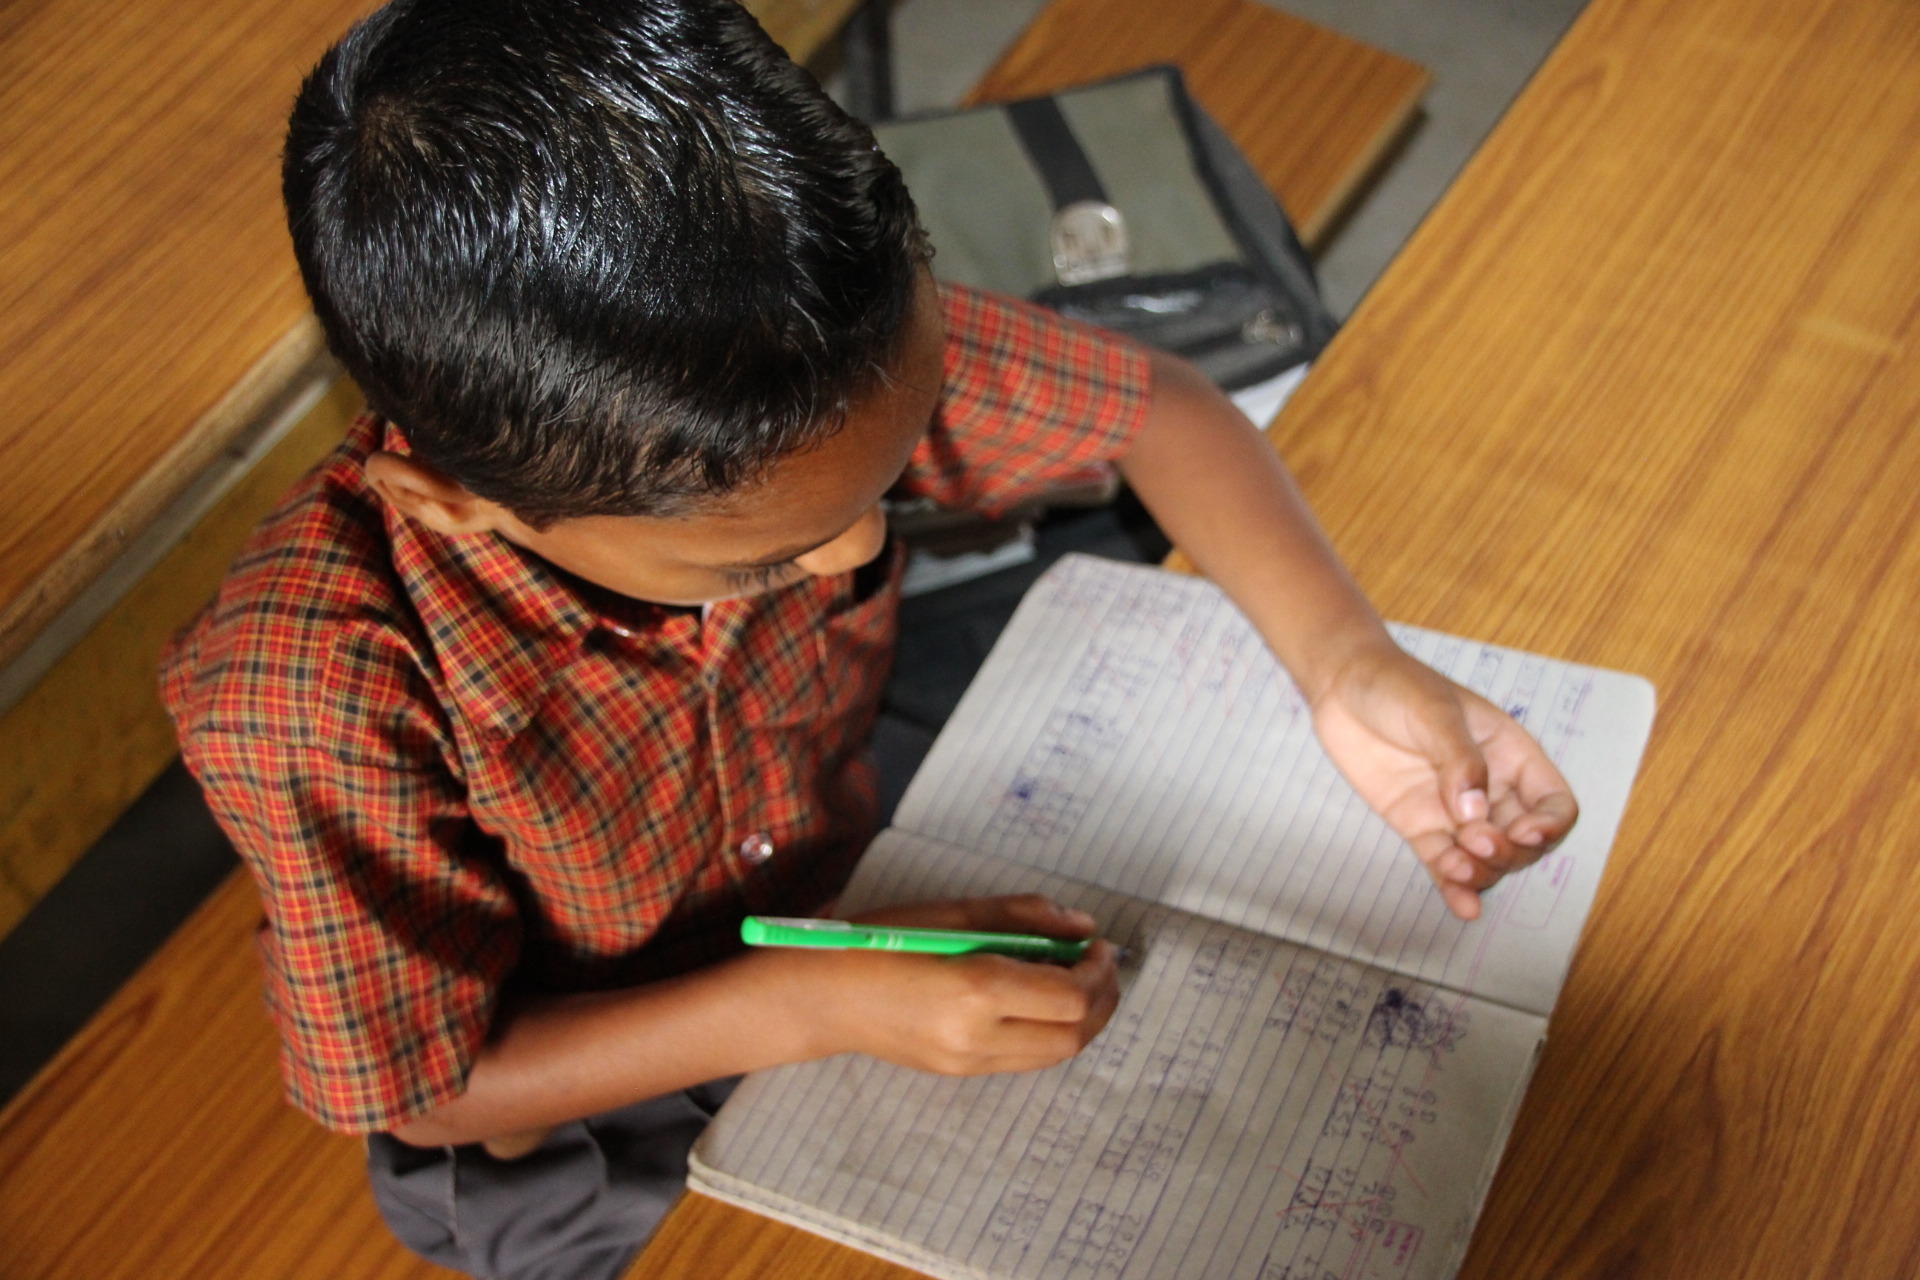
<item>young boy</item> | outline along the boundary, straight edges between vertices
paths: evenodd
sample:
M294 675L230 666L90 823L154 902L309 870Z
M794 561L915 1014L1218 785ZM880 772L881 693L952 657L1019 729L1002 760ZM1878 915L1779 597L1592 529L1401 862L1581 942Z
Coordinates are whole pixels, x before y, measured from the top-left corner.
M1073 1055L1101 1029L1117 998L1109 945L1070 969L998 959L739 950L740 916L823 909L874 832L878 810L867 744L892 648L899 563L878 504L891 491L995 510L1088 467L1115 463L1171 536L1240 603L1310 698L1323 742L1364 796L1409 839L1453 911L1473 917L1481 891L1556 843L1576 816L1564 781L1512 720L1399 652L1319 534L1281 464L1232 406L1190 367L1009 302L934 284L910 199L893 167L730 0L397 0L350 33L305 83L290 124L284 186L302 274L332 345L375 409L263 526L211 607L170 651L164 685L191 766L260 885L267 916L260 941L291 1100L329 1128L366 1133L377 1198L401 1238L431 1259L484 1276L615 1276L654 1227L723 1081L757 1067L856 1050L945 1074L1039 1069ZM1085 936L1095 923L1034 897L906 907L895 920Z

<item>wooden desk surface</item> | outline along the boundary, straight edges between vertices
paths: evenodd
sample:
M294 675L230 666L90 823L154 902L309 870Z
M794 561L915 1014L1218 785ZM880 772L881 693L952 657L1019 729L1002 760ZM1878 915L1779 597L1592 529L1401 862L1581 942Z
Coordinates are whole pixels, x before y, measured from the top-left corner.
M52 0L8 6L0 16L0 402L8 406L0 453L0 664L8 660L257 415L321 351L316 329L295 332L307 310L278 209L277 158L287 110L304 70L370 4L365 0L195 0L179 5L136 0Z
M367 1191L360 1143L322 1133L257 1082L277 1077L278 1040L261 1007L259 966L249 947L233 946L259 922L259 901L248 877L236 874L13 1103L0 1111L0 1274L11 1280L256 1280L305 1277L351 1280L445 1280L449 1273L406 1254L388 1234ZM194 1135L189 1159L153 1141L161 1132Z
M228 446L325 361L287 243L278 187L278 158L287 112L304 71L377 0L186 0L40 0L0 5L0 402L8 406L0 456L0 666L5 664ZM804 61L829 40L860 0L747 0L775 39Z
M1913 847L1920 820L1920 115L1920 7L1904 0L1596 0L1331 349L1274 431L1343 552L1389 616L1650 675L1662 699L1652 746L1541 1063L1465 1265L1468 1279L1910 1277L1920 1266L1920 1017L1920 880ZM633 1275L891 1280L908 1274L698 1199L681 1209Z

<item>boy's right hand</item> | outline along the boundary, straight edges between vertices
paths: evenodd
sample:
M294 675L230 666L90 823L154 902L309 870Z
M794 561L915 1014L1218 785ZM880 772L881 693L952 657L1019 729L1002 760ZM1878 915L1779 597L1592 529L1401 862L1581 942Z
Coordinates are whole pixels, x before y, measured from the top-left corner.
M766 953L769 963L777 959L796 982L796 1015L812 1023L806 1032L817 1057L854 1050L931 1073L965 1075L1038 1070L1072 1057L1103 1028L1118 1002L1115 947L1097 939L1082 960L1070 968L991 955L948 957L876 951L787 951ZM871 923L1041 934L1069 939L1090 936L1096 924L1086 913L1066 910L1037 895L916 904L858 916Z

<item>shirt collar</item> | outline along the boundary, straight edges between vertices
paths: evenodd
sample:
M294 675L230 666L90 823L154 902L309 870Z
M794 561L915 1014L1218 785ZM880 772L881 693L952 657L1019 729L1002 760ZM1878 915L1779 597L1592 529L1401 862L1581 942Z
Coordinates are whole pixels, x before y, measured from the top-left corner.
M691 637L698 639L698 614L627 600L588 586L537 556L491 533L454 536L440 534L388 507L385 514L393 562L416 609L456 710L489 737L504 740L520 732L534 717L555 679L606 632L628 637L659 634L676 620L691 624ZM387 423L378 447L395 452L408 452L404 435Z

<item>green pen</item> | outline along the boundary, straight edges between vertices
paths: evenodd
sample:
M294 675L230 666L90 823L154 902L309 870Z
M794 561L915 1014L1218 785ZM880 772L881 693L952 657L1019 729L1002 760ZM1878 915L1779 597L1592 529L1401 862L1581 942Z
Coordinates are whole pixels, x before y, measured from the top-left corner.
M1084 958L1092 940L1064 940L1035 935L913 927L865 925L830 919L747 917L741 922L741 938L752 946L887 950L942 955L981 953L1000 954L1024 960L1072 964Z

